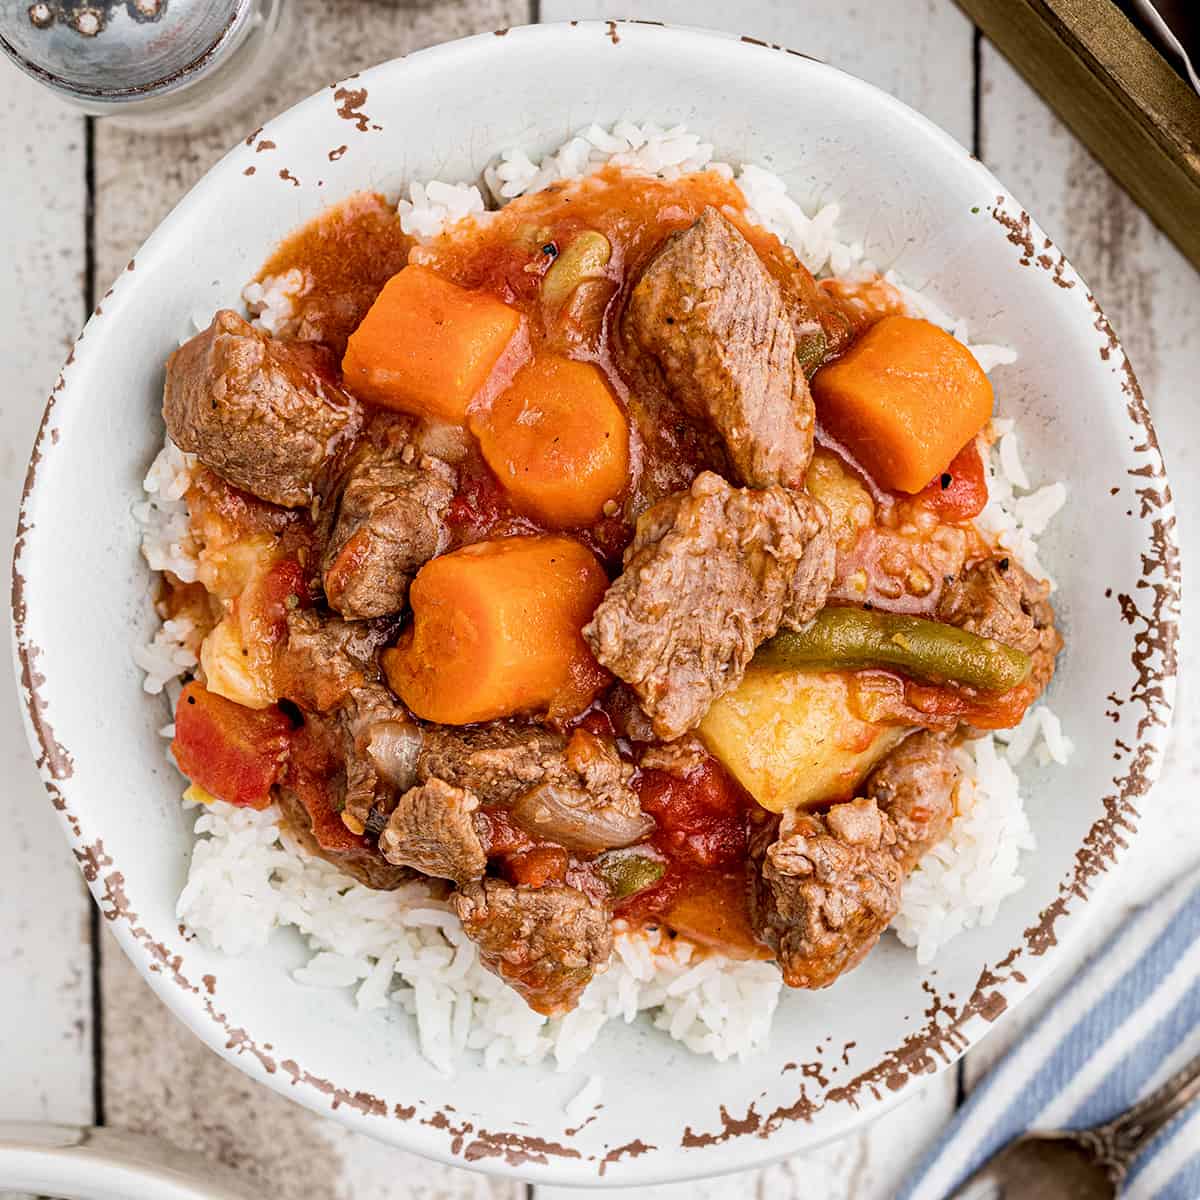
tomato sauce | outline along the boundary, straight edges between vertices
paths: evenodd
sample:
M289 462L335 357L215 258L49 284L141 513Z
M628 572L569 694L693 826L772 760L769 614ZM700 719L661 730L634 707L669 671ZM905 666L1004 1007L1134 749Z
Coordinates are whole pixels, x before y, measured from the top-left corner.
M341 357L350 334L357 327L388 279L406 266L413 243L402 231L393 206L377 193L366 192L352 195L291 235L276 249L255 278L257 282L299 271L305 282L294 303L297 325L295 337L327 343Z
M658 883L617 904L616 915L635 922L662 922L670 928L737 956L755 957L761 950L753 934L746 905L746 861L748 849L748 814L755 803L714 758L709 757L684 776L655 769L641 770L635 785L643 809L658 823L650 843L666 860L666 870Z

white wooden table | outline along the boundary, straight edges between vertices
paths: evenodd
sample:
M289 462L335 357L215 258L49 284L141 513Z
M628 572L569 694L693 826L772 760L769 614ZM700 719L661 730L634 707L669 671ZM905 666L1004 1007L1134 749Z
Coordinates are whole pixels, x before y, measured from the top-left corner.
M875 82L921 110L985 160L1038 217L1090 283L1125 342L1150 400L1174 484L1186 564L1194 561L1200 518L1200 420L1193 414L1200 355L1200 278L948 0L741 0L309 0L291 0L301 9L295 44L268 98L225 128L171 137L135 135L62 109L31 82L0 61L0 145L4 152L0 321L8 345L0 363L0 485L7 553L25 462L46 394L85 313L149 231L225 148L265 118L322 85L366 65L456 36L536 20L623 15L730 29L804 50ZM565 1189L524 1187L425 1162L350 1133L257 1086L201 1046L156 1000L98 922L25 748L7 664L0 697L0 1118L100 1122L152 1133L240 1168L276 1200L323 1197L387 1200L421 1197L562 1200ZM954 1070L864 1133L790 1163L710 1183L641 1190L645 1197L884 1198L995 1057L1054 991L1051 984ZM1089 943L1094 946L1135 905L1200 856L1200 807L1195 804L1200 718L1190 669L1185 669L1174 749L1124 873L1121 894L1094 916ZM1198 615L1190 590L1184 591L1188 624ZM1195 661L1185 638L1185 668Z

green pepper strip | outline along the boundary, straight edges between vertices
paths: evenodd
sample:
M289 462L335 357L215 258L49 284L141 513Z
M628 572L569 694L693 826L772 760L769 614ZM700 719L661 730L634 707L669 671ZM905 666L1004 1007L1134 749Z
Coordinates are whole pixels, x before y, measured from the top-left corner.
M876 667L891 667L924 681L961 683L988 692L1005 692L1025 681L1033 667L1030 657L1022 651L949 625L916 617L848 607L825 608L808 627L799 633L781 633L760 647L755 663L788 668L858 669Z
M824 362L828 349L828 341L823 329L818 327L815 331L798 340L796 351L799 362L806 377L810 379Z
M647 888L658 882L665 872L665 864L661 862L642 855L625 854L601 857L596 863L597 872L609 887L614 899L622 899Z

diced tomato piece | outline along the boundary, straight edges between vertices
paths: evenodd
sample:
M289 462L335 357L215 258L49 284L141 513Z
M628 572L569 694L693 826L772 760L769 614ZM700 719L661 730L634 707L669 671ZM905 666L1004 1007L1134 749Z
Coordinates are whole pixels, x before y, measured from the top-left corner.
M960 722L982 729L1000 729L1016 727L1039 693L1038 685L1030 680L1002 693L983 693L949 684L932 685L905 678L900 681L909 719L915 724L926 722L932 728L952 726Z
M920 502L947 522L963 522L978 516L987 503L988 492L985 468L976 439L972 438L954 458L943 474L929 484L916 498Z
M238 621L244 638L257 644L282 642L287 635L287 612L291 609L307 605L309 598L303 567L294 559L279 560L264 574L252 582L237 600Z
M183 689L177 707L172 752L181 771L213 796L237 806L264 809L270 802L270 792L281 776L289 754L293 730L289 719L277 706L259 710L249 709L208 691L200 683L192 682Z
M500 805L483 805L479 810L479 816L483 818L484 828L480 836L488 857L510 856L529 849L534 846L534 840L519 826L513 821L507 809Z
M746 854L746 834L744 812L744 793L716 760L710 758L697 770L684 778L659 770L645 770L640 777L638 790L643 810L655 818L659 825L653 841L670 858L704 868L740 862Z
M335 782L339 768L343 765L332 746L327 730L316 722L307 722L293 734L293 750L284 782L297 796L308 813L313 837L324 850L343 853L361 850L366 844L362 837L353 833L343 822L336 801Z
M582 729L600 738L612 738L617 735L610 715L601 708L593 708L582 715L576 728Z
M549 883L561 883L565 880L569 866L569 856L562 847L546 845L534 848L514 854L505 860L505 873L512 883L537 888L542 887Z

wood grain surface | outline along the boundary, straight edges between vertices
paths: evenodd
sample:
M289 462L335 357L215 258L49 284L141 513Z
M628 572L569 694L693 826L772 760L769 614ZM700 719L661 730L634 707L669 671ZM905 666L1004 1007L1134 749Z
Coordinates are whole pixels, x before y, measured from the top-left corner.
M0 877L0 1118L100 1119L193 1148L241 1169L271 1198L371 1200L466 1197L478 1200L564 1200L576 1190L525 1187L425 1162L346 1131L259 1087L201 1046L160 1004L106 934L97 932L82 885L32 769L8 682L0 685L0 816L10 845ZM615 6L593 0L294 0L300 20L283 67L251 110L213 129L168 137L131 132L63 110L4 63L0 63L0 145L14 148L0 197L13 262L0 293L2 328L19 331L21 350L0 360L0 493L11 528L26 455L47 389L97 286L102 291L149 231L228 146L262 120L315 88L370 63L464 34L527 21L613 15ZM911 103L984 158L1034 212L1089 281L1125 341L1148 392L1173 476L1187 561L1200 525L1199 431L1192 395L1200 351L1200 278L998 55L979 41L951 0L899 0L831 6L819 0L747 0L737 5L706 0L625 0L619 15L725 28L789 45L848 69ZM1050 985L953 1071L863 1133L789 1163L710 1182L639 1190L640 1197L748 1200L883 1200L942 1126L963 1094L1052 994ZM1180 733L1120 898L1092 928L1094 945L1127 910L1188 864L1179 846L1200 843L1200 807L1182 802L1193 793L1200 764L1191 749L1200 731L1185 673Z
M92 994L92 905L37 775L21 727L10 656L5 653L0 674L0 828L3 839L0 876L0 1120L46 1118L87 1121L93 1116ZM0 365L0 502L3 506L6 562L29 453L49 390L85 316L86 234L85 120L51 100L39 86L0 63L0 143L7 159L1 188L8 252L3 255L4 281L0 288L0 327L9 332Z

